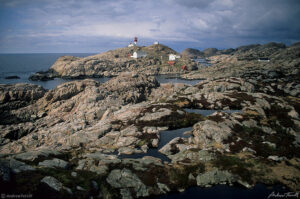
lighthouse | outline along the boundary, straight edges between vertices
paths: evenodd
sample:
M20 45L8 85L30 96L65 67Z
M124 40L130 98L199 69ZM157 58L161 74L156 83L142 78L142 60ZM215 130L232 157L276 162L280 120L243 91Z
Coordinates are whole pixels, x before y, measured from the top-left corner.
M134 44L137 45L138 38L136 37L134 37Z
M127 46L129 47L132 47L137 46L138 37L137 39L137 37L134 37L134 43L129 42L131 43Z

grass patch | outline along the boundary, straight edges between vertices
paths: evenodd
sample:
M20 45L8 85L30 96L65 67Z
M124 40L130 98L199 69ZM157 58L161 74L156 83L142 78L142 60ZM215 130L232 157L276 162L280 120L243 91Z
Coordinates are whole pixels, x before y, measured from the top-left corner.
M235 156L223 155L219 154L216 159L212 162L214 166L225 170L228 170L234 174L235 174L239 175L242 179L242 180L250 183L254 182L252 180L252 176L254 171L251 171L251 167L255 166L250 162L247 162L243 159L241 159Z
M232 136L227 139L224 143L235 143L232 145L230 145L230 150L236 153L241 151L244 147L248 147L256 151L256 155L266 158L271 155L284 156L288 158L296 157L300 157L299 147L294 146L293 141L294 143L295 137L288 133L279 126L274 124L273 128L275 128L277 133L275 134L269 134L265 133L259 128L254 127L250 128L245 126L237 125L234 126ZM263 142L267 141L275 144L277 147L273 147Z

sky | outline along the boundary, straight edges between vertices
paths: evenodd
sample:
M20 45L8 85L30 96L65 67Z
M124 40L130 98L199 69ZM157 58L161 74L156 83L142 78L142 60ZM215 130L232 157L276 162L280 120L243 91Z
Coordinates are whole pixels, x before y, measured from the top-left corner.
M186 48L194 48L202 50L206 48L214 47L219 49L234 48L243 45L258 43L277 42L282 42L288 45L300 41L300 0L0 0L0 53L96 53L127 46L137 35L139 45L150 45L157 41L170 47L179 52Z

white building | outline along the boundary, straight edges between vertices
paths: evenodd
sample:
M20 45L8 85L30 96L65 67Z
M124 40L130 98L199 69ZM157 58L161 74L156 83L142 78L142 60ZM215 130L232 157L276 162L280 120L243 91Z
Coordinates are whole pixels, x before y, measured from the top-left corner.
M160 42L156 41L155 40L154 45L158 45L159 43Z
M136 43L131 43L127 46L129 47L133 47L136 46Z
M136 59L139 58L146 57L147 55L145 52L141 51L136 51L136 53L135 51L131 57Z
M169 61L175 61L177 59L181 58L180 55L170 54L169 55Z

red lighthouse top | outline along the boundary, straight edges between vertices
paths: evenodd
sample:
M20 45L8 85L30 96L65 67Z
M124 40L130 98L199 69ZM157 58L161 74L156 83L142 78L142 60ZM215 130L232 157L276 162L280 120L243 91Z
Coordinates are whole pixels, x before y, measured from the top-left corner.
M138 39L137 37L134 37L134 42L136 43Z

